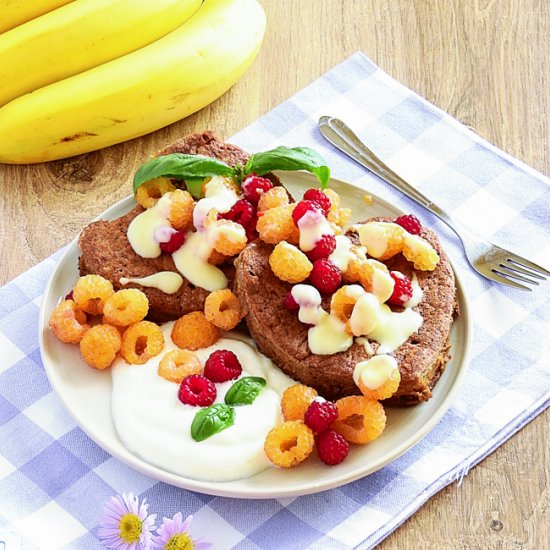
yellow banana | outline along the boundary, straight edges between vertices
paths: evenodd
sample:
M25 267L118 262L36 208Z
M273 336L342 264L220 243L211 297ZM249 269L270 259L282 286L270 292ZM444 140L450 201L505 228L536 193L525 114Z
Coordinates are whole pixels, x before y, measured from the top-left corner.
M59 7L69 3L74 0L0 0L0 33L4 32L28 21L51 11Z
M0 106L24 94L97 66L147 45L177 28L192 16L202 4L200 0L77 0L69 4L44 15L0 35Z
M250 65L259 51L265 30L265 14L256 0L206 0L195 15L181 27L148 46L85 72L47 86L18 98L0 108L0 163L31 163L63 158L91 151L146 134L192 114L218 98L235 83Z

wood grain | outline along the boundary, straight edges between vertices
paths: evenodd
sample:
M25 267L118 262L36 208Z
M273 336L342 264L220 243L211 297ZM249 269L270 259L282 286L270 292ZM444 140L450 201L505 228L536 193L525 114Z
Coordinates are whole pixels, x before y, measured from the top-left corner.
M75 237L86 223L119 198L129 194L131 174L147 155L181 135L208 127L227 138L359 49L365 52L387 72L501 148L543 172L550 173L548 142L550 131L548 80L550 65L547 40L550 33L550 9L547 0L347 0L260 0L268 15L269 26L263 49L250 71L231 91L206 109L178 123L140 139L71 159L33 166L0 166L1 201L0 206L0 283L6 282L46 257ZM451 485L427 502L413 517L379 546L385 550L417 548L452 549L548 549L550 459L547 441L550 415L546 413L531 423L466 476L462 486Z

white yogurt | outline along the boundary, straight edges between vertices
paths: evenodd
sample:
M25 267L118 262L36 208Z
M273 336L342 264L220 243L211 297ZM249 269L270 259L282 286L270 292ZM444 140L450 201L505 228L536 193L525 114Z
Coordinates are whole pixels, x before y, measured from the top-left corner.
M267 384L251 405L235 406L235 424L199 443L191 438L191 424L196 414L201 408L183 404L178 399L179 384L167 381L157 374L158 365L164 354L177 347L171 341L170 335L173 323L168 323L162 326L166 344L161 354L143 365L128 365L120 358L112 365L112 413L114 424L120 439L128 450L153 465L178 475L194 479L216 481L227 481L249 477L269 467L270 463L262 450L267 432L280 423L280 398L285 389L296 383L280 371L263 355L236 333L228 333L213 346L196 352L203 363L212 352L218 349L228 349L236 354L243 368L242 376L260 376L267 380ZM225 394L233 384L235 380L216 385L217 393L216 403L223 403Z

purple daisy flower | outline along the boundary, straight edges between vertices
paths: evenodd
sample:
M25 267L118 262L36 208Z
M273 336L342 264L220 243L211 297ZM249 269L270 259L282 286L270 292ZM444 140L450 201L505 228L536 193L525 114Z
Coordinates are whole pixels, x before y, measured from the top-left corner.
M131 493L111 497L105 506L100 521L100 528L98 532L98 536L103 546L110 550L150 550L152 541L152 532L155 528L156 514L148 515L148 505L145 498L140 504L138 497Z
M162 524L157 530L157 534L153 536L153 550L204 550L211 547L211 543L207 542L202 539L192 539L187 532L192 520L192 516L188 516L184 521L180 511L174 515L172 519L164 517Z

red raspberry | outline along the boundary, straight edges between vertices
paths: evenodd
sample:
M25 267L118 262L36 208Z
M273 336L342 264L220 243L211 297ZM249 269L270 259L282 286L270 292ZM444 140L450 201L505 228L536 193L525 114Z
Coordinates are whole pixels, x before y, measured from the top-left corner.
M232 352L228 350L217 350L210 355L205 364L204 371L204 376L213 382L217 382L219 383L238 378L242 371L241 365L236 355Z
M326 258L335 251L336 245L336 240L334 235L329 234L325 234L316 242L315 246L312 250L305 252L311 262L321 259Z
M320 207L326 217L329 212L331 207L331 203L330 198L319 189L309 189L304 193L303 198L304 199L311 201L315 203Z
M182 381L178 393L178 398L182 403L194 406L206 407L211 405L215 401L217 393L214 383L201 375L195 374L186 377Z
M342 273L338 267L331 261L327 259L321 259L314 262L312 270L309 277L310 282L322 293L330 294L336 291L342 282Z
M74 294L72 289L65 297L64 300L73 300L73 296Z
M397 271L391 271L390 275L394 281L394 290L387 302L393 305L402 306L412 298L413 292L412 286L410 280L403 274Z
M338 419L338 410L335 404L329 401L325 401L318 398L312 401L305 413L304 418L305 424L313 430L315 434L320 434L328 430L332 423Z
M273 187L273 183L267 178L258 176L253 174L247 176L242 183L241 188L246 198L251 203L255 205L258 204L261 194L267 191Z
M256 208L252 203L245 199L239 199L228 212L218 214L218 219L226 219L237 223L241 225L246 229L256 220Z
M298 222L306 212L310 211L315 212L322 212L320 206L316 203L312 201L308 200L303 200L298 202L292 213L292 217L294 222L296 226L298 226Z
M162 242L158 244L161 250L168 253L172 253L178 250L184 243L186 239L186 234L185 230L181 229L175 231L167 242Z
M298 311L300 307L293 297L291 291L289 291L286 295L284 301L284 306L287 310L292 312L297 311Z
M405 229L405 230L411 234L416 235L420 234L422 228L421 223L417 217L411 214L405 215L399 217L395 219L395 223L399 225Z
M253 228L251 229L249 228L246 230L246 234L248 243L249 243L256 241L259 237L258 232Z
M248 242L252 242L258 239L259 237L258 231L256 229L257 220L257 216L255 215L254 217L247 227L245 227L246 233L247 238Z
M349 453L350 448L348 442L337 432L332 430L328 430L317 437L316 442L318 456L326 465L336 465L343 461Z

